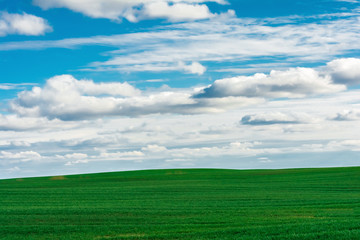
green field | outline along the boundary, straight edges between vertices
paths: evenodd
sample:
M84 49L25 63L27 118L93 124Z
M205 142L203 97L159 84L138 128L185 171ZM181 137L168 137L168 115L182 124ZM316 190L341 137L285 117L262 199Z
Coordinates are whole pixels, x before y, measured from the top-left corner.
M360 239L360 167L347 168L266 170L221 170L199 169L177 170L155 170L34 178L0 180L0 239L151 239L300 239Z

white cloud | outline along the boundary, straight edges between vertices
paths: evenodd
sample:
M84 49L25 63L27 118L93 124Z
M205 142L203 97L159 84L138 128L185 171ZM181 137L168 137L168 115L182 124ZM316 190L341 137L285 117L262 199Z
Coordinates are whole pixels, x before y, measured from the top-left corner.
M74 161L69 161L65 163L65 166L70 166L78 164L85 164L89 162L88 160L76 160Z
M14 86L6 84L0 84L0 90L9 90L14 89Z
M203 93L198 94L197 97L212 98L217 98L233 96L253 97L276 98L299 98L311 95L331 93L342 91L347 88L343 85L333 84L331 78L328 76L321 76L316 70L308 68L292 68L286 71L271 71L269 75L259 73L252 76L242 76L218 80L217 80L210 86L204 89Z
M148 115L136 118L106 118L102 121L92 120L79 122L77 126L69 125L64 125L60 128L40 129L15 134L11 132L2 132L0 136L0 148L8 154L1 154L0 169L4 172L15 165L21 168L21 174L36 175L49 175L49 169L60 169L60 174L71 173L64 168L64 164L79 164L79 169L87 172L108 171L148 168L180 167L187 163L195 164L192 167L227 167L231 168L284 167L310 167L319 163L323 166L336 166L357 164L357 157L343 157L350 152L356 155L359 148L359 136L355 130L359 125L359 120L347 121L334 121L328 118L345 109L358 109L360 98L359 90L350 90L323 96L316 96L309 98L285 99L278 101L269 101L255 106L250 106L214 114L203 114L187 116L174 114L154 115ZM300 119L301 124L287 124L259 125L255 127L239 124L239 118L248 115L260 117L267 113L275 113L271 120L286 119L284 120ZM19 156L32 151L38 153L42 157L25 163L21 158L7 158L3 156ZM264 157L271 159L272 163L267 165L261 162ZM290 116L280 117L276 113L282 113ZM10 145L15 141L24 141L15 145ZM319 158L318 154L323 154L328 157ZM102 161L119 161L110 164ZM209 135L208 130L217 132ZM288 155L288 160L281 160ZM309 115L311 120L306 120ZM86 168L81 168L86 163ZM306 161L311 158L311 162Z
M142 151L151 152L162 152L167 151L167 148L163 146L155 145L149 145L147 146L142 148Z
M195 147L182 147L170 149L166 151L162 151L159 155L156 155L156 157L161 158L184 159L212 157L225 156L251 156L262 153L264 151L261 149L256 149L255 147L262 144L259 142L232 142L224 146L217 146Z
M57 8L68 8L76 12L79 12L90 17L97 18L105 18L115 20L119 20L123 17L128 19L130 22L134 17L134 11L133 7L142 3L142 0L109 0L105 1L97 0L39 0L33 0L34 4L44 9Z
M29 131L33 130L40 129L50 128L60 124L60 120L51 120L51 121L46 118L28 117L20 117L16 115L4 115L0 114L0 131Z
M220 62L240 62L244 66L244 60L255 59L260 56L280 56L289 58L285 65L290 66L294 61L301 62L315 61L329 59L333 56L355 49L360 49L357 37L360 33L359 18L342 19L314 24L307 24L271 26L267 23L256 20L240 20L230 16L207 21L173 25L164 30L150 32L134 36L127 35L123 41L128 37L132 39L133 43L123 42L114 43L118 40L113 39L113 45L120 46L127 46L128 50L126 54L122 51L120 55L115 51L111 52L112 58L106 61L93 63L88 70L129 72L134 71L152 71L177 70L175 62ZM251 69L262 67L263 63L249 65ZM234 71L242 70L235 67Z
M270 56L274 59L279 56L284 60L280 63L282 68L287 68L295 64L330 60L342 54L355 51L360 48L358 37L360 33L360 21L359 14L355 12L350 16L311 18L308 23L302 18L291 19L291 23L272 24L276 20L238 19L231 12L203 21L172 24L144 32L107 36L95 36L87 38L77 38L48 41L9 42L0 44L0 50L63 48L73 48L92 45L110 46L119 49L107 53L108 60L90 63L82 70L93 71L115 71L123 73L135 72L185 71L179 67L179 62L190 63L197 63L207 62L207 71L224 71L223 65L212 64L221 61L225 64L231 63L231 68L226 69L226 71L266 72L274 68L279 69L278 60L271 65L264 66L264 62L255 61L253 64L251 60ZM262 70L254 70L259 67Z
M345 85L333 83L332 77L326 73L321 73L313 69L299 67L281 71L272 71L268 74L259 73L252 76L241 76L217 80L208 87L189 89L176 89L166 88L155 91L150 90L142 92L126 83L95 83L90 80L78 80L70 75L60 75L49 79L43 88L35 87L30 91L24 91L18 94L17 98L10 102L10 107L13 112L24 117L30 117L37 121L42 117L50 119L58 118L65 121L98 118L106 116L136 116L152 114L164 114L169 113L186 114L216 113L232 109L262 103L266 100L272 100L282 98L302 98L310 96L330 94L347 90ZM249 115L243 119L243 124L256 124ZM262 118L262 122L282 122L276 117L272 119ZM11 128L9 123L2 128ZM289 119L285 122L297 122Z
M270 159L266 157L261 157L257 159L261 162L259 163L270 163L274 162Z
M109 160L124 161L140 161L145 158L145 154L143 152L139 151L129 151L127 152L102 152L99 156L95 156L92 158L97 159Z
M19 141L18 140L14 141L9 142L9 144L7 145L14 147L30 147L31 145L32 144L26 141Z
M4 36L12 34L27 35L42 35L48 32L52 31L52 27L48 24L46 20L40 17L25 13L21 14L12 14L5 12L0 12L0 36Z
M327 64L327 69L332 76L334 80L334 82L349 85L356 85L360 84L360 59L356 58L341 58L332 61Z
M34 151L15 152L1 151L0 152L0 159L11 160L13 159L22 161L23 162L35 160L38 160L42 158L42 156L38 153Z
M74 153L70 154L66 154L64 157L68 159L83 159L88 157L88 155L83 153Z
M179 162L191 162L194 160L188 159L174 158L176 159L168 159L164 161L170 163Z
M90 80L76 80L73 76L69 75L60 75L49 79L47 82L45 91L49 91L50 94L53 91L57 91L71 95L75 91L81 94L96 96L99 95L125 96L134 96L140 94L140 90L136 89L127 83L120 83L116 82L106 83L99 83L97 84ZM38 88L34 88L34 91L41 90Z
M168 2L160 1L152 2L148 4L145 4L144 11L144 17L149 19L156 18L162 18L167 19L172 22L187 21L197 20L210 18L213 16L206 5L202 5L183 3L175 3L170 6Z
M180 62L180 67L184 69L187 72L200 75L204 74L206 70L206 67L205 67L201 64L198 62L193 62L189 65L187 65L182 62Z
M353 121L360 120L360 111L358 110L345 110L336 114L336 117L333 118L333 120L342 121Z
M212 0L207 1L191 0L180 1L178 0L109 0L105 1L97 0L33 0L34 4L44 9L57 8L67 8L93 18L104 18L119 21L124 18L131 22L136 22L143 19L163 18L169 21L189 21L209 18L213 16L206 5L198 3L209 2L215 2L219 4L226 4L226 1Z
M304 120L300 118L302 117L297 116L294 114L290 114L278 112L272 112L268 113L262 113L258 114L246 115L241 119L241 123L247 125L263 125L282 124L298 124L302 122Z
M143 93L126 83L95 83L91 81L77 80L69 75L61 75L49 79L43 88L35 87L30 91L24 91L18 94L18 97L10 103L11 110L19 115L31 117L46 117L50 119L57 118L63 120L77 120L107 116L133 116L162 113L196 114L210 112L217 112L222 111L230 107L252 104L259 102L259 99L249 99L242 97L232 97L221 99L194 99L192 97L196 90L191 89L175 90L168 90L157 92L151 92ZM104 96L100 95L105 93L110 96ZM119 93L126 96L117 96Z
M27 86L33 86L37 84L29 83L14 84L12 83L3 83L1 84L0 85L0 90L10 90L19 89L23 89Z
M325 145L323 151L344 151L348 150L355 151L360 151L360 140L358 139L350 139L350 140L332 141Z
M300 152L302 151L313 152L330 152L351 151L356 151L360 152L360 140L358 139L346 139L348 140L344 140L330 141L326 143L320 144L304 144L297 149L292 149Z
M16 167L13 167L6 170L11 173L16 172L22 171L21 170L19 167L15 166Z
M127 83L101 83L97 84L92 81L86 80L77 80L69 75L60 75L49 79L43 89L39 87L35 87L30 91L24 91L19 94L17 100L12 103L12 107L15 112L21 115L31 116L35 117L44 116L51 118L57 117L68 120L74 118L84 118L98 114L111 114L119 103L125 101L123 97L130 96L137 96L141 92ZM110 95L108 96L98 96L100 95Z
M359 1L358 0L336 0L334 1L343 2L355 3L359 3Z

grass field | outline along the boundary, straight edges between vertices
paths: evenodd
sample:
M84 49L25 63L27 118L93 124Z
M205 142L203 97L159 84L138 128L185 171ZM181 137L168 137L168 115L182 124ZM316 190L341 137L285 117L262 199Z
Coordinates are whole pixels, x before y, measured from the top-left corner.
M0 239L160 239L300 239L360 239L360 167L348 168L267 170L213 170L199 169L177 170L156 170L50 177L0 180Z

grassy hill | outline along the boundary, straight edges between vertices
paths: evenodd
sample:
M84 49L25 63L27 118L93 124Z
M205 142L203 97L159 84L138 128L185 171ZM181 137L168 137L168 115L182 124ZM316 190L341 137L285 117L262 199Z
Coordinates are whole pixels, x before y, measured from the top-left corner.
M0 180L0 239L144 239L300 239L360 239L360 167L348 168L265 170L221 170L199 169L173 170L156 170L65 176Z

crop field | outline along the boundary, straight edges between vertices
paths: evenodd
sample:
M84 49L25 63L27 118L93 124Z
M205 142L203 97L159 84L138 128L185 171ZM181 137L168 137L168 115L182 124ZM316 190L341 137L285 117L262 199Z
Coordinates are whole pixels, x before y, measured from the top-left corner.
M347 168L264 170L231 170L199 169L153 170L51 177L0 180L0 239L96 239L100 240L117 239L253 239L265 240L272 239L360 239L360 167Z

